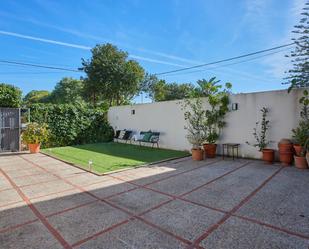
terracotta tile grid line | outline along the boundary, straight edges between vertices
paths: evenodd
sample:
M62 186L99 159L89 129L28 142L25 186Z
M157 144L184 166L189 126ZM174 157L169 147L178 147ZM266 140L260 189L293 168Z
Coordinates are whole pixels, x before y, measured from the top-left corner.
M87 193L93 196L98 200L102 201L114 207L115 208L127 213L132 216L127 220L120 223L122 224L117 224L113 225L113 228L108 228L103 231L99 232L97 236L98 236L113 229L115 225L115 228L126 223L130 220L135 218L141 220L145 223L150 224L163 232L165 232L170 235L174 237L170 232L154 224L153 224L141 217L139 217L160 207L176 199L182 199L188 201L180 197L174 196L168 194L168 196L173 197L170 200L163 202L158 205L147 210L137 215L133 214L127 210L125 210L110 202L106 200L100 198L85 190L82 190ZM291 234L299 236L300 234L296 233L280 228L261 222L253 219L249 219L245 217L233 215L233 212L227 212L223 210L217 209L212 208L205 205L201 205L203 206L226 214L230 216L234 216L265 226ZM193 245L191 241L187 241L191 248L203 248L195 243ZM83 243L93 238L93 234L90 239L84 238L81 242L77 242L74 244L75 246ZM67 209L67 211L83 206L89 205L91 203L87 203L77 206L79 207L74 207ZM54 215L65 212L65 210L51 214L47 217ZM132 189L115 194L116 195L131 191L137 188ZM181 239L176 235L177 239L183 242L187 240L182 238ZM242 201L240 204L236 206L243 205ZM80 188L79 185L75 187ZM190 203L198 204L194 202ZM254 193L249 199L255 194ZM239 207L235 210L237 211ZM204 186L208 183L204 184ZM163 194L167 194L160 192ZM110 198L110 196L106 198ZM261 188L266 184L263 185Z

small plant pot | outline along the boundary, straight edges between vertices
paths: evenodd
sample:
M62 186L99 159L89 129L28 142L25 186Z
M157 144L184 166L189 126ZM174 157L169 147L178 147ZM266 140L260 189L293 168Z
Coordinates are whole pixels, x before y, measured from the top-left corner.
M216 154L217 144L203 144L203 149L204 147L205 154L207 158L215 158L216 156Z
M306 158L308 166L309 166L309 150L306 154Z
M291 152L293 151L293 147L292 143L279 143L278 146L280 154L281 152L285 153L287 152Z
M192 159L196 161L200 161L203 160L204 153L202 149L193 149L191 150L192 154Z
M308 168L308 164L306 158L307 157L298 156L294 156L295 166L299 169L306 169Z
M264 149L262 150L263 156L263 161L269 164L273 164L274 160L274 155L275 151L272 149Z
M40 151L40 144L28 144L29 149L30 153L39 153Z
M295 153L296 156L300 156L302 152L303 148L301 145L295 144L293 146Z
M279 155L280 162L284 165L287 166L291 165L293 160L293 152L280 152Z

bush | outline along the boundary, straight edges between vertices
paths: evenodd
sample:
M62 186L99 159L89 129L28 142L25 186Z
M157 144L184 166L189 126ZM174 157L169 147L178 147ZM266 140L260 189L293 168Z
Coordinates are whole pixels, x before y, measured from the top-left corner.
M105 142L112 141L114 133L113 128L107 123L106 112L96 109L91 109L83 105L78 106L69 104L62 104L58 105L54 104L35 104L30 106L31 114L31 121L39 123L39 124L46 123L50 130L50 134L49 143L44 146L47 147L63 146L88 143Z
M27 144L39 144L43 143L47 141L49 136L49 132L46 124L31 123L29 124L28 125L24 132L23 130L22 136L22 140Z
M22 100L21 95L22 97L22 92L19 88L12 85L1 83L0 84L0 107L16 108L20 107Z

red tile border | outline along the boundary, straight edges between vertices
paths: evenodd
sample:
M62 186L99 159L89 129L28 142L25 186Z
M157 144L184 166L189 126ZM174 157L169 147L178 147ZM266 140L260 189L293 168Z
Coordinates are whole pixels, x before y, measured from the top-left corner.
M279 173L283 168L284 167L281 167L277 170L269 177L258 187L247 196L238 204L229 212L215 224L210 227L210 228L206 230L207 231L194 241L194 245L199 245L201 241L202 241L205 239L220 226L229 218L231 217L233 213L234 213L248 201L261 189Z
M48 221L34 206L28 198L14 182L1 168L0 170L13 187L18 193L22 199L26 202L28 206L37 217L43 224L48 230L58 241L63 247L67 249L72 248L69 244L69 243L65 241L65 240L61 235Z
M9 232L7 231L12 231L20 227L33 223L39 220L40 219L36 219L32 220L19 224L11 226L6 228L0 229L0 233Z

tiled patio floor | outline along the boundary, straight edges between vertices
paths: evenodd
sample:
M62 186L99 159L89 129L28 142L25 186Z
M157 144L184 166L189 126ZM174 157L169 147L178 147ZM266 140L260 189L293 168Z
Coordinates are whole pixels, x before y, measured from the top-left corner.
M259 161L239 159L234 161L228 159L224 161L220 158L210 159L200 162L193 162L189 157L146 167L132 169L104 176L96 176L41 154L21 154L0 157L0 248L10 249L35 248L83 248L87 249L100 248L110 249L115 248L145 249L172 248L238 248L283 248L308 249L309 245L309 170L299 170L295 168L276 165L266 165Z

